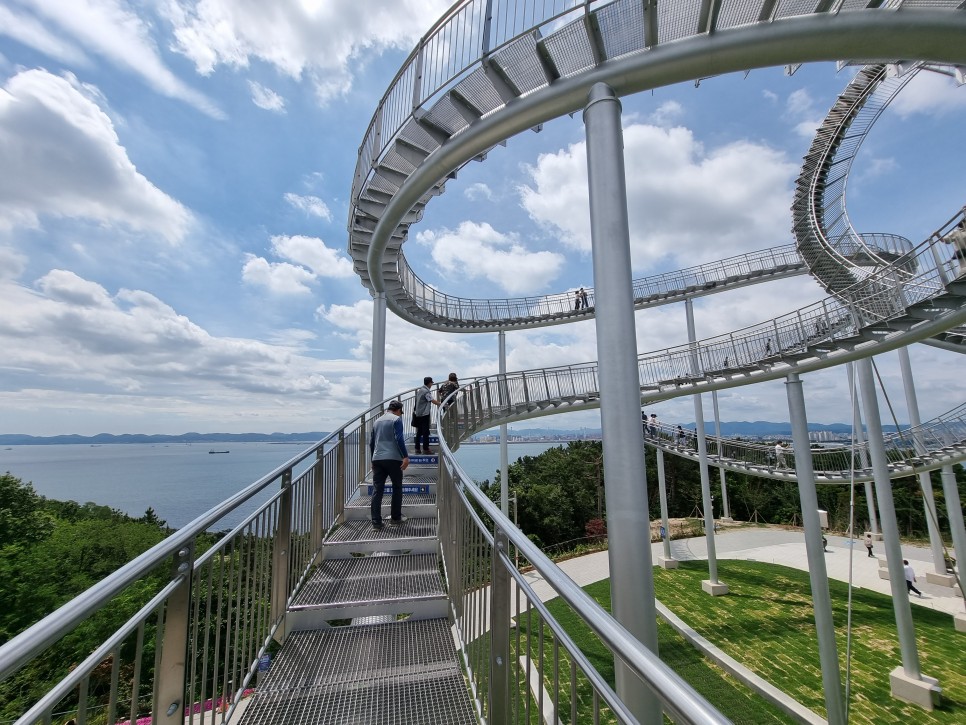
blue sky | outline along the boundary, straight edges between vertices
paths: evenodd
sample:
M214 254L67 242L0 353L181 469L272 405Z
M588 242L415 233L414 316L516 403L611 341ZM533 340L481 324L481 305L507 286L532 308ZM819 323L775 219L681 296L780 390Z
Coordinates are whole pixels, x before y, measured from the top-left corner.
M36 435L330 430L368 404L371 304L345 253L348 199L358 146L377 103L414 43L447 7L435 0L201 0L0 0L0 432ZM815 128L851 74L829 64L804 67L790 77L781 68L707 79L624 99L625 145L635 278L792 241L789 210L794 182ZM479 298L558 292L592 284L582 123L580 116L549 122L540 133L527 132L461 171L411 231L405 252L421 278L447 292ZM849 182L849 209L858 231L894 232L919 242L966 202L966 90L936 74L920 74L874 127ZM441 381L452 370L463 379L498 371L496 335L448 335L421 330L389 315L386 393L417 386L426 373ZM699 337L733 329L806 305L823 295L807 276L705 298L695 304ZM509 371L596 358L593 322L507 334ZM923 420L961 403L966 392L959 355L917 345L911 350ZM786 420L784 387L778 382L724 391L719 399L724 420ZM805 376L808 416L818 423L850 420L846 374L842 368ZM687 339L682 304L638 313L638 350L646 353ZM895 353L877 360L899 420L907 420ZM693 421L692 401L686 397L654 406L665 421ZM542 419L541 426L596 426L595 412Z

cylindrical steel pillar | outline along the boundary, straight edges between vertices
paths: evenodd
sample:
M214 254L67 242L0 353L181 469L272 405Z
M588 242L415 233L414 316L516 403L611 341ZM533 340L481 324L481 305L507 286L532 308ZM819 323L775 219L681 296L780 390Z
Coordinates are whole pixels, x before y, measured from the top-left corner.
M966 530L960 496L958 491L955 473L951 464L941 468L941 474L944 496L946 503L954 550L954 557L958 563L960 573L964 571L964 562L966 562ZM962 582L960 578L960 587L962 587Z
M727 493L726 478L726 472L724 466L719 466L720 487L722 500L722 519L731 521L730 507ZM718 404L717 391L713 389L712 397L715 427L715 435L718 441L718 453L720 459L724 456L724 448L720 426L720 417Z
M373 321L370 388L370 407L376 405L384 399L385 362L386 328L386 322L387 306L385 292L375 292L373 302Z
M500 504L502 513L509 518L508 467L508 453L507 424L500 424L500 459L501 493ZM500 330L498 334L499 352L499 373L505 377L506 372L506 352L505 331Z
M808 566L812 595L827 716L830 725L843 725L847 722L846 718L835 636L834 623L828 583L824 546L807 424L807 419L802 382L797 374L789 374L786 379L786 392L791 423L794 458L802 511Z
M854 363L849 361L846 365L850 390L852 394L852 429L856 448L860 451L860 459L863 468L870 468L867 450L864 445L865 439L863 432L859 398L854 377ZM875 498L872 481L865 481L864 486L869 520L870 532L875 536L879 535L879 526L876 511Z
M586 137L591 235L596 311L595 318L598 360L611 581L612 609L615 618L656 654L658 647L645 467L639 400L640 387L637 357L620 101L612 88L599 83L592 86L583 115ZM619 659L615 661L616 691L641 722L659 722L662 716L660 702Z
M700 393L693 396L695 417L696 437L699 462L699 472L701 485L706 543L708 556L709 580L705 590L717 595L727 593L727 588L718 581L715 543L714 538L714 515L708 468L707 446L702 399ZM692 300L688 297L685 302L689 343L694 347L696 339ZM691 360L692 372L699 372L698 361L696 352L692 352Z
M870 358L863 358L856 362L859 384L868 433L869 448L878 502L887 561L903 669L908 678L922 679L910 604L906 587L903 560L886 453L884 448L878 402Z
M670 533L668 510L664 456L662 448L656 447L657 463L657 469L659 484L659 492L662 523L664 533L663 540L663 546L664 556L667 561L672 559L670 544Z
M935 502L930 472L920 472L918 477L923 495L923 501L935 572L946 577L946 570L941 533L938 527ZM921 423L908 349L902 346L898 351L908 416L917 455L924 455L926 451L922 433L919 429Z

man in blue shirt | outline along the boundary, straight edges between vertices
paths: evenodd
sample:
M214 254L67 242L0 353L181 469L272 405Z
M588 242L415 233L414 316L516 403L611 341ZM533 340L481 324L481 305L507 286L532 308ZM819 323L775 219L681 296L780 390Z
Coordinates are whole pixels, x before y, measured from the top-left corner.
M392 483L390 515L390 524L397 525L407 521L402 515L402 487L403 471L409 466L409 458L404 439L402 418L403 407L400 401L394 400L389 403L387 412L373 422L369 443L372 465L374 490L371 501L371 519L373 527L377 529L383 528L381 505L387 476Z

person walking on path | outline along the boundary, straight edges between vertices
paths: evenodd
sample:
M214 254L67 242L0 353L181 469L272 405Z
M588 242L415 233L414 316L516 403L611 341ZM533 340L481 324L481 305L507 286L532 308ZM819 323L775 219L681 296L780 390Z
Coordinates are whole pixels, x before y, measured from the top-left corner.
M786 467L785 450L782 441L778 441L775 446L775 467L781 469Z
M413 425L416 430L414 441L414 447L417 453L432 454L429 447L430 427L430 417L431 405L440 405L439 401L433 394L431 388L433 381L432 377L426 376L423 382L423 386L417 389L415 407L413 418ZM422 442L422 450L420 447Z
M402 486L403 472L410 464L405 442L401 417L403 410L402 402L394 400L389 403L387 412L373 423L369 444L372 465L374 489L371 501L370 514L373 527L378 530L383 528L382 513L382 501L387 477L391 480L392 486L390 512L390 523L396 525L406 522L406 518L402 516Z
M580 310L582 305L583 300L581 294L581 290L576 290L574 299L575 301L574 306L574 310Z
M583 309L588 309L589 307L588 295L584 288L581 287L579 291L582 304Z
M448 377L448 380L441 385L438 390L438 398L441 403L450 395L455 391L459 389L459 384L457 376L455 372L451 372ZM448 408L449 404L444 405L444 411Z
M913 585L917 581L913 567L909 563L905 558L903 561L904 567L904 572L907 588L907 592L915 592L920 598L924 595Z
M653 438L657 438L658 430L658 418L657 414L652 413L650 416L649 428L650 432L650 436Z
M966 277L966 219L965 219L943 238L944 242L953 246L954 250L954 256L957 260L958 264L958 278Z
M678 424L676 431L676 437L677 445L682 448L686 446L687 443L686 434L682 426Z
M865 540L865 546L867 549L869 558L875 558L873 551L873 542L871 533L866 533Z

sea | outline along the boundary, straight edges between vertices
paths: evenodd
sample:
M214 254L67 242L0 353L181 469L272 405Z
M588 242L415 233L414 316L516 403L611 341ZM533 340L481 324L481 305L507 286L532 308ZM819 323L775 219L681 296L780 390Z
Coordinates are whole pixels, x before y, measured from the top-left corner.
M142 516L149 507L171 527L180 528L279 466L294 458L314 443L232 443L183 444L21 445L0 448L0 472L8 472L25 482L31 483L37 493L50 499L105 505L135 517ZM499 444L464 444L456 453L460 466L476 481L493 480L499 467ZM549 442L516 442L508 444L508 460L512 462L523 456L536 456L551 447L567 443ZM227 529L239 523L247 513L268 498L274 491L266 491L235 514L222 519L214 528ZM211 450L228 452L212 454Z

